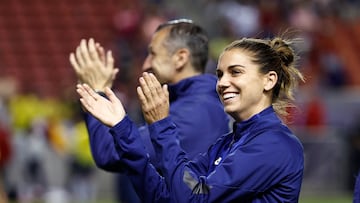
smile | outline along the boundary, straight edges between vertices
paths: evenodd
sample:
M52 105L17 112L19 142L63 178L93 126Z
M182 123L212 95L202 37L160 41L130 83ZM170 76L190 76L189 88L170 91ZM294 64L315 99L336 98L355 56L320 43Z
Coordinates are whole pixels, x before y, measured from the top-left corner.
M227 100L235 97L239 94L236 93L224 93L223 96L223 100Z

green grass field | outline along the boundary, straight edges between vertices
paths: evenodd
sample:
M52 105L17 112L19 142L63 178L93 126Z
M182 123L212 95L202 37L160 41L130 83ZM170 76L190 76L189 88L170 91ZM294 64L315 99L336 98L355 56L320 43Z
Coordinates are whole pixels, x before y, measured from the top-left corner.
M352 203L352 195L348 194L350 195L335 195L319 196L315 195L303 196L300 197L299 203Z

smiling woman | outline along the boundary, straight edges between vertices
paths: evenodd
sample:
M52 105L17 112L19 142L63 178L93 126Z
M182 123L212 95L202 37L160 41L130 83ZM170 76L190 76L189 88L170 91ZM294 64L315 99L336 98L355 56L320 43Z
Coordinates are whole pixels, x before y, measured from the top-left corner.
M151 163L135 125L125 113L122 104L108 87L106 93L109 100L96 94L92 89L85 85L78 85L78 92L81 97L81 102L88 111L109 127L115 143L117 152L122 163L122 168L129 176L138 193L144 202L265 202L269 203L280 202L298 202L302 180L304 166L303 147L297 138L281 120L278 115L284 115L284 109L293 98L292 92L298 81L303 79L302 75L293 65L296 57L288 42L277 38L273 40L243 39L234 42L225 48L219 59L217 71L218 80L217 85L217 90L225 109L234 119L233 132L222 136L203 154L190 161L189 156L181 148L177 139L178 135L178 129L169 115L169 94L166 85L162 86L153 74L145 72L139 80L140 85L137 89L145 119L149 125L149 130L159 164L160 175Z
M286 108L293 99L293 90L299 80L304 81L302 74L294 67L296 56L290 45L290 41L285 41L280 38L276 38L272 40L246 39L239 40L234 42L225 48L225 51L221 54L217 70L218 80L217 90L224 103L225 109L231 115L238 121L246 120L271 104L280 115L286 115ZM239 106L232 108L228 100L225 104L225 99L229 99L229 93L232 93L230 98L235 98L235 104Z

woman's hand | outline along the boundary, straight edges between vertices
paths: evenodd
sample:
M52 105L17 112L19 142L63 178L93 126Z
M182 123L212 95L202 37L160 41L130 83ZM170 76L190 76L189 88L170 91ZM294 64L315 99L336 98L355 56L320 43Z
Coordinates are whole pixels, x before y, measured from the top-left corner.
M145 120L149 125L159 120L163 119L169 115L169 94L167 89L167 85L162 86L153 74L151 73L144 72L142 77L140 77L139 81L140 85L137 89L138 96L141 104L142 110Z
M109 127L113 127L125 117L126 113L122 104L120 100L116 96L112 90L108 87L105 88L105 94L110 99L107 99L102 96L98 94L93 90L86 84L77 84L77 93L81 96L80 101L84 108L96 118Z

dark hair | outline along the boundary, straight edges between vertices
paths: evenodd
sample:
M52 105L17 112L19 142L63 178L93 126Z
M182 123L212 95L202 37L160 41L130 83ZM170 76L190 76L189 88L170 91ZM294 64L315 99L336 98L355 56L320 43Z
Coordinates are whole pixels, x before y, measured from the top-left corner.
M199 26L195 24L190 20L184 19L169 21L165 23L158 26L156 32L163 29L169 29L169 33L164 43L164 45L169 52L173 54L176 51L181 48L187 48L190 52L191 55L190 60L193 67L198 71L203 73L205 70L206 64L208 60L208 54L209 50L208 43L208 37L204 29Z
M277 84L274 87L272 91L272 103L277 113L281 115L287 115L286 108L292 105L292 101L294 100L293 91L298 84L299 80L304 81L303 75L301 73L295 66L296 61L298 58L291 46L293 41L289 40L285 40L279 37L270 40L266 40L250 38L245 38L235 41L226 47L224 51L235 49L240 49L248 51L252 54L254 62L260 65L259 71L264 74L268 73L270 71L275 71L278 76Z

